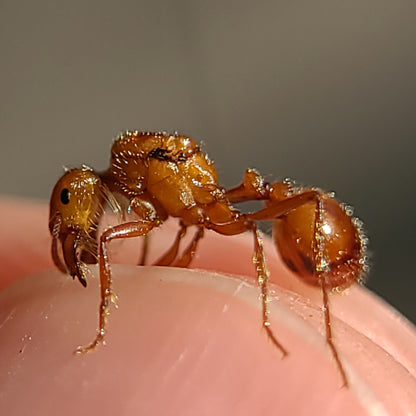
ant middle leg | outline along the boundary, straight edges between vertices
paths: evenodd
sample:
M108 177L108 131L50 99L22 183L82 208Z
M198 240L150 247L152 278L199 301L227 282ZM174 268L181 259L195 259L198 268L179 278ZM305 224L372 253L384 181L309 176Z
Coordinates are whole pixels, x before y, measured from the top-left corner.
M193 238L189 244L185 249L180 258L176 260L173 264L174 267L181 267L185 268L189 266L195 255L199 241L203 238L204 234L204 230L203 226L199 226Z
M197 247L198 243L203 237L204 233L204 229L202 226L198 226L198 229L189 244L178 259L176 259L178 255L181 240L185 237L187 229L183 222L180 222L180 228L172 245L165 254L164 254L152 265L165 266L169 266L186 268L190 264L193 259L196 252Z
M178 253L181 240L185 237L187 229L187 228L181 221L180 224L180 228L172 245L165 254L162 255L154 264L154 265L161 266L168 266L172 264L177 256Z

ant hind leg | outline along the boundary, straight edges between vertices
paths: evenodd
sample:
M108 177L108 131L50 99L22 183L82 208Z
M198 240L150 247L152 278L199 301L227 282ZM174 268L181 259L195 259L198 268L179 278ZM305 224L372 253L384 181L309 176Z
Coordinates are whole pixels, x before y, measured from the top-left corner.
M235 220L222 224L215 224L208 221L204 223L205 227L223 235L236 235L250 230L253 233L254 243L253 263L255 265L258 283L261 289L262 319L262 325L273 344L282 352L283 356L288 355L288 352L277 339L270 327L269 317L270 313L268 304L270 300L269 297L269 287L268 285L269 273L266 266L264 250L260 233L256 225L253 221L247 220L246 216L243 214L233 219Z
M326 338L327 343L329 346L343 381L343 384L346 388L349 385L347 377L339 356L336 346L333 342L332 335L331 321L330 316L328 295L324 276L320 276L319 280L321 287L322 294L323 300L323 309L325 322Z
M314 262L314 271L318 284L321 288L323 299L323 309L326 332L326 340L329 346L343 381L344 386L348 386L347 378L336 347L332 339L331 320L325 274L326 270L325 246L322 227L324 214L322 192L314 189L299 189L293 194L290 184L283 182L277 182L271 185L265 182L261 176L255 171L250 169L245 172L244 178L242 183L236 187L226 190L226 195L230 203L236 203L254 200L262 200L266 202L266 207L250 214L246 214L245 218L253 221L265 221L278 219L283 217L291 211L304 205L312 202L316 204L316 213L315 217L313 245L315 255ZM268 325L267 315L268 310L265 304L263 307L263 324ZM263 269L261 257L256 255L255 258L257 269ZM259 277L259 282L262 289L262 297L267 299L267 290L264 294L265 287L261 285L263 280ZM259 242L255 240L256 247L258 247Z

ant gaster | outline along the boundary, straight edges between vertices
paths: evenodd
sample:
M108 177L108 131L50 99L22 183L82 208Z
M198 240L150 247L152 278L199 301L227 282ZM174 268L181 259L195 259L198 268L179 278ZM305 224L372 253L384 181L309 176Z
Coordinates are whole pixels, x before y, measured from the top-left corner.
M110 303L114 298L108 255L108 244L111 240L145 236L169 217L179 218L180 229L172 246L155 264L188 267L206 228L223 235L234 235L251 231L254 241L253 259L261 292L262 324L273 344L286 356L287 352L270 329L268 302L269 297L268 278L262 241L257 225L258 221L273 221L274 240L282 258L289 268L309 284L320 287L323 295L323 307L327 340L345 385L349 384L332 337L327 291L344 289L360 279L367 268L365 253L366 239L361 230L361 223L350 215L350 210L335 200L332 195L315 188L297 187L286 181L269 184L254 170L248 169L241 184L229 190L219 187L215 165L200 149L194 140L184 135L133 131L128 131L121 134L112 145L110 168L102 173L98 173L87 167L69 170L58 181L51 194L49 226L52 237L52 256L55 264L61 271L79 279L82 285L86 286L84 263L99 263L101 299L99 310L99 328L95 338L89 345L76 349L80 353L94 350L104 338ZM116 225L98 235L97 229L105 207L109 203L116 212L121 210L120 197L128 200L128 209L136 213L137 219ZM243 213L231 205L252 200L264 200L264 208L252 213ZM179 245L188 226L197 226L197 231L188 247L178 256ZM142 264L147 256L144 249Z

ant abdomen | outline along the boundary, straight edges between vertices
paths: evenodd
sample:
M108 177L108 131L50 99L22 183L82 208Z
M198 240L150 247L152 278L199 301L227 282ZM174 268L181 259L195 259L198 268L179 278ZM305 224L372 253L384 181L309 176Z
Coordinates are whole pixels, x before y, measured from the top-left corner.
M284 216L274 221L273 230L273 238L280 254L286 265L307 283L317 286L321 285L320 278L324 280L326 288L341 290L347 288L362 277L365 245L361 231L359 221L350 215L350 211L328 194L321 194L321 221L315 220L318 214L316 201L311 201L295 208ZM319 260L322 265L316 265ZM321 229L316 228L317 223Z

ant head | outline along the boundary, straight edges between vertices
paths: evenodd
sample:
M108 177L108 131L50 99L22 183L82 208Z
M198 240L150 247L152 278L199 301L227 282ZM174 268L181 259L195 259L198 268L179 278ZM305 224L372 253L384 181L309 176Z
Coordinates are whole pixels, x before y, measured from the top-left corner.
M53 238L52 245L52 255L55 263L59 269L65 273L69 272L73 277L77 276L82 284L86 285L83 268L80 259L89 253L96 257L96 245L95 236L99 219L103 212L103 202L105 198L103 190L104 186L98 174L88 167L82 168L69 170L59 179L54 188L51 196L50 204L49 228ZM58 246L59 241L61 242L64 261L60 258ZM91 258L90 263L95 262Z
M50 201L50 210L49 225L51 233L53 232L53 226L57 217L60 217L60 234L65 234L71 231L83 231L87 233L91 232L96 226L98 218L102 211L102 193L101 191L102 183L99 175L89 168L84 167L67 171L57 182L53 190Z

